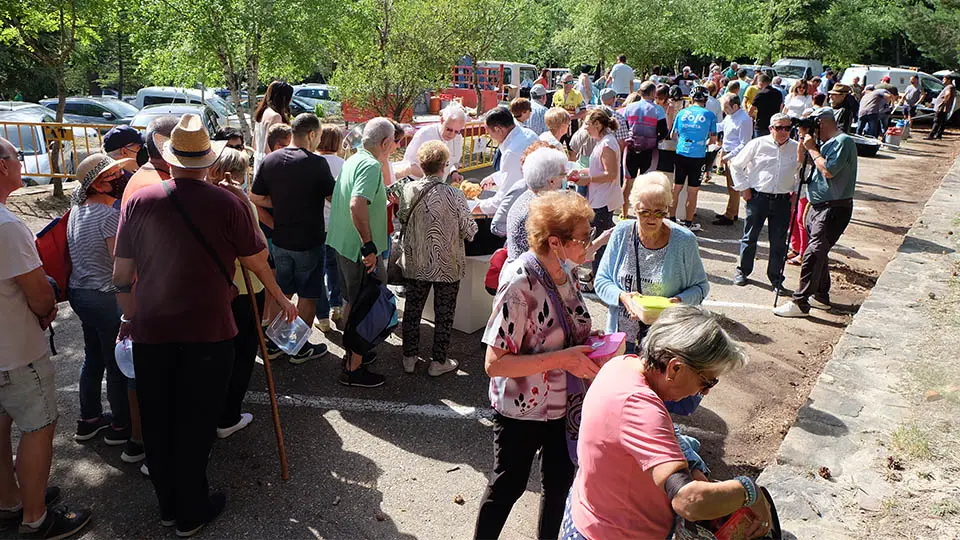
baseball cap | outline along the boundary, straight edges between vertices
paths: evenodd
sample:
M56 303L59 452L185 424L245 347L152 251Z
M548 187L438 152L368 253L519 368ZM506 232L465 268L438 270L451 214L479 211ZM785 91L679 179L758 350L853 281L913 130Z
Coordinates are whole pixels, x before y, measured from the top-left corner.
M142 136L138 130L126 125L119 125L109 130L103 137L103 148L104 152L112 152L130 144L138 144L143 145L144 141Z
M885 77L882 77L881 81L885 83L889 83L891 80L892 79L888 76L883 76Z
M600 91L599 96L601 100L608 96L612 96L616 97L616 91L611 88L605 88Z
M534 97L539 97L546 96L547 92L544 86L540 84L537 84L532 87L530 91L530 95Z
M815 109L810 116L812 118L817 118L821 120L828 119L832 121L836 121L835 115L833 109L826 107L820 107L822 108Z

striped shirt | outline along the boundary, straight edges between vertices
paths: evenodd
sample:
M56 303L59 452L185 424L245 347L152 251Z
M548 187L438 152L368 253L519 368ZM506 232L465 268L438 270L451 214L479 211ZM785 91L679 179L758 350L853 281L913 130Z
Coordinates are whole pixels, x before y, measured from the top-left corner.
M547 127L545 123L545 115L548 110L549 109L537 101L531 98L531 115L524 124L528 128L538 135L539 135L547 131Z
M119 210L105 204L87 203L72 208L68 221L67 232L68 248L72 263L72 269L69 280L69 287L73 289L92 289L104 292L115 292L112 282L113 264L113 254L107 250L106 238L116 237L120 215Z

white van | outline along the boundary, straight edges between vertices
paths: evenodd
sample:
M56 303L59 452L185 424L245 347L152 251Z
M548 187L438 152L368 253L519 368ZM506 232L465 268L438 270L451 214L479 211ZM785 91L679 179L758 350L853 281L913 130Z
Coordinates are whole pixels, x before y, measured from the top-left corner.
M918 77L922 88L926 95L920 110L920 114L928 114L932 112L929 106L944 87L942 79L923 72L908 68L873 65L863 65L855 64L843 71L840 83L851 85L854 77L859 77L861 86L876 85L882 82L883 77L889 76L891 85L895 86L902 95L910 83L910 79L913 75ZM957 115L957 111L960 107L960 99L955 99L952 108L951 119Z
M236 109L232 105L216 94L212 90L202 91L198 89L174 87L148 87L139 90L134 101L133 105L139 109L149 105L178 103L197 104L206 103L216 114L218 127L239 126L239 120Z
M493 68L503 65L503 84L513 86L517 88L531 88L539 76L539 71L537 67L530 64L511 62L489 61L482 61L477 63L478 67Z
M810 79L823 73L823 66L821 61L815 59L807 58L785 57L774 63L773 67L776 71L777 75L781 77L784 85L789 88L797 81L803 79Z

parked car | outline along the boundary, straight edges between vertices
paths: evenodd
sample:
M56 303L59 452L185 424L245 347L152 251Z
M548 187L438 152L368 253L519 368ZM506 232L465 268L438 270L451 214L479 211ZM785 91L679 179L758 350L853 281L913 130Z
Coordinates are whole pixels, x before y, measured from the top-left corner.
M315 111L315 102L307 98L295 97L291 100L290 107L291 113L294 117L305 112L314 113ZM324 111L327 112L327 106L325 102L324 107Z
M751 81L758 71L764 73L768 75L772 78L778 76L778 71L774 67L761 65L740 65L739 68L747 71L747 76Z
M797 81L801 79L810 79L823 73L823 66L821 61L815 59L807 58L785 57L774 63L773 67L781 78L785 86L789 88Z
M137 109L124 101L111 97L67 97L63 117L65 123L92 124L129 124L131 119L136 115ZM48 108L55 117L58 104L58 98L52 98L39 101L43 106Z
M213 137L221 128L217 121L218 117L214 110L209 106L198 103L176 103L174 104L162 104L148 105L141 109L131 122L130 125L136 128L146 128L150 121L156 117L170 115L179 117L185 114L192 114L199 115L210 136Z
M0 101L0 112L7 112L35 108L40 108L45 110L42 105L30 102L16 101Z
M211 90L202 91L198 89L174 87L148 87L139 90L133 105L141 109L149 105L162 104L206 104L213 111L218 129L229 126L240 127L239 118L236 109L230 104Z
M853 77L859 77L863 86L879 84L884 76L889 76L891 84L902 94L910 83L910 78L915 75L919 78L921 86L927 97L918 108L919 115L932 115L932 100L943 90L942 76L937 77L914 69L876 65L865 65L855 64L844 70L839 82L846 84L852 84ZM960 99L955 99L952 108L950 119L960 118L957 112L960 107Z
M338 99L336 88L325 84L311 83L293 86L294 97L303 99L305 103L310 105L310 111L313 112L313 106L317 103L322 103L326 114L329 115L340 113L341 105Z
M16 148L18 159L21 163L22 183L27 186L47 184L51 182L51 176L37 176L43 174L51 174L53 139L48 139L42 124L56 121L45 107L26 107L16 111L0 112L0 134ZM66 140L62 146L61 173L72 174L76 171L77 157L74 152L74 143ZM12 124L8 122L29 123L34 125Z

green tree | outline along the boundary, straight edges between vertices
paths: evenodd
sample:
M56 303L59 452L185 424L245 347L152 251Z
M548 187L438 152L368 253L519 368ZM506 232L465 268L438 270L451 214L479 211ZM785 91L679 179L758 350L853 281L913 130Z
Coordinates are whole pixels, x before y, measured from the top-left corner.
M333 79L343 97L362 109L371 108L379 115L400 119L403 113L424 90L443 87L449 78L451 67L458 57L455 39L455 28L436 14L445 4L424 0L355 0L345 5L337 26L335 58L338 64Z
M960 68L960 0L905 0L904 5L904 28L908 36L926 56L945 67L955 69Z

